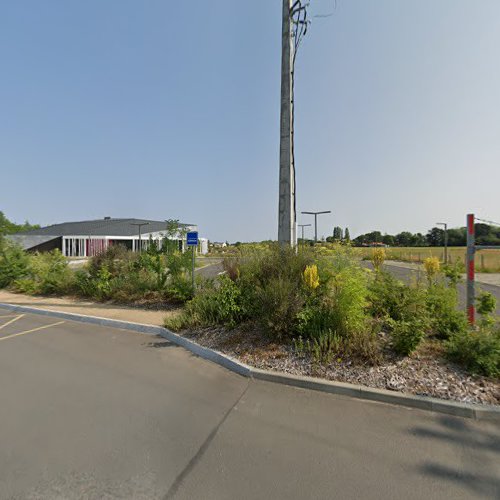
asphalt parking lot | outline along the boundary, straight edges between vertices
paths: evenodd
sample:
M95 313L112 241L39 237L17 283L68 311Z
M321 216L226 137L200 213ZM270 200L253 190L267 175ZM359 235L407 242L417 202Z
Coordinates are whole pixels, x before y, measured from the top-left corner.
M440 499L499 498L500 488L500 431L495 424L445 416L417 410L357 400L246 379L196 357L158 337L31 314L19 314L0 309L0 499L138 499L175 498L226 499L245 498Z

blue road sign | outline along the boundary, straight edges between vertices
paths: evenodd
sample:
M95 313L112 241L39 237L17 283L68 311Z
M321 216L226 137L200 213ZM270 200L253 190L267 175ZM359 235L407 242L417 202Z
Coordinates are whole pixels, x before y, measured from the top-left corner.
M187 235L187 246L197 246L198 244L198 232L188 232Z

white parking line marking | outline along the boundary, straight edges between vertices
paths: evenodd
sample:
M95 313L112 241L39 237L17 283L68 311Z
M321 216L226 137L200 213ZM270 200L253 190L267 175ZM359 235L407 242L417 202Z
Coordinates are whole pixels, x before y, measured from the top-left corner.
M65 323L65 321L61 321L56 323L39 327L21 332L3 337L0 337L0 341L6 340L15 337L23 335L37 331L45 329L59 325Z
M20 319L25 315L23 314L17 316L11 320L0 326L0 330L11 324Z

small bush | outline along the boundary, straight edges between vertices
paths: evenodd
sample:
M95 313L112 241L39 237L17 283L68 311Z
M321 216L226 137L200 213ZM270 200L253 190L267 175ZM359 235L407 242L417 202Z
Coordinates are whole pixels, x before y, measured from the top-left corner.
M329 330L321 334L314 335L311 340L306 341L307 350L312 357L313 361L318 364L328 365L332 360L334 356L340 356L344 351L344 342L341 337Z
M51 252L36 254L30 256L26 275L14 282L14 288L21 292L31 294L63 294L67 293L73 289L74 281L74 274L69 268L66 260L59 250L55 250Z
M241 292L234 282L226 276L222 275L217 280L206 282L201 289L193 299L187 303L185 308L181 315L177 317L167 321L166 326L175 330L186 328L192 326L201 326L224 325L231 328L237 325L241 320L243 314L243 310L241 306Z
M240 257L239 276L236 282L241 291L243 308L252 317L269 333L279 339L294 335L297 322L297 316L305 304L308 293L303 281L303 273L307 266L314 264L313 253L309 250L301 250L297 253L292 248L281 248L275 245L260 253L254 252L242 253Z
M0 288L4 288L10 286L14 281L22 278L27 275L29 264L29 255L18 245L2 240L2 244L0 246Z
M376 318L408 321L412 319L427 315L426 304L426 290L417 284L410 286L398 280L387 272L381 272L376 275L374 280L369 284L369 311L372 316Z
M294 281L285 276L277 276L271 278L256 289L254 296L254 306L257 313L257 319L267 332L279 339L294 334L298 314L305 303L305 298L300 289Z
M239 278L240 274L240 261L239 257L225 257L222 264L223 268L227 275L231 280L235 281Z
M409 355L415 350L423 339L430 326L430 321L426 301L426 290L418 284L412 286L404 284L385 271L377 274L375 278L370 285L370 304L369 308L371 315L380 320L390 329L393 348L398 354Z
M316 289L320 284L317 265L313 264L314 265L307 265L303 273L304 283L306 287L312 290Z
M381 360L382 356L380 343L374 330L367 327L366 329L355 331L346 339L346 350L351 358L372 365L377 365Z
M87 271L78 271L76 279L76 285L80 294L99 300L113 300L126 303L144 299L157 301L166 300L183 303L193 297L193 288L187 272L191 265L191 253L182 253L172 248L173 245L166 244L160 249L154 242L150 242L147 251L140 254L135 254L117 245L109 247L106 251L93 258L89 264Z
M500 378L500 329L484 328L457 333L446 343L447 355L449 359L462 365L470 372L476 374L480 374L496 378Z
M91 277L95 277L101 268L106 268L110 275L114 277L122 273L128 262L137 258L136 255L131 252L127 251L127 249L121 245L113 245L108 247L105 251L98 254L91 259L88 265L88 271Z
M455 287L462 281L462 275L465 271L465 266L462 261L457 260L454 264L446 264L442 267L444 276L448 279L450 284Z
M315 364L329 365L335 358L340 362L346 357L350 359L373 365L377 364L381 358L381 353L378 341L374 332L367 330L352 333L349 337L343 337L329 330L314 333L305 339L301 336L297 338L293 339L293 346L297 355L301 356L305 354L309 354Z
M422 318L415 317L408 320L392 320L388 323L391 325L391 339L394 350L398 353L406 356L415 351L425 336L428 325L426 321Z
M439 283L429 287L426 300L431 323L431 330L438 338L447 339L453 334L467 330L467 318L463 311L458 310L458 295L456 289L447 287L446 285Z
M384 249L382 248L378 248L374 249L371 256L371 260L372 264L376 271L380 271L381 268L386 259L386 253Z
M424 259L424 267L428 281L431 283L435 280L440 270L440 260L436 257L429 257Z
M96 284L87 271L82 269L80 269L75 272L75 291L80 295L91 298L96 297L97 293Z
M165 297L171 301L179 303L184 303L193 298L193 292L192 279L185 275L178 275L180 276L171 277L165 286L165 291L164 293Z
M360 268L348 267L337 273L332 273L327 279L327 284L323 290L321 295L312 297L308 300L308 304L297 314L297 332L305 337L330 330L346 338L353 333L365 329L367 325L366 307L367 303L367 296L366 275Z
M496 321L494 315L496 309L497 303L496 297L492 294L490 292L482 291L476 299L477 303L477 312L482 316L481 321L482 326L486 327L494 325Z

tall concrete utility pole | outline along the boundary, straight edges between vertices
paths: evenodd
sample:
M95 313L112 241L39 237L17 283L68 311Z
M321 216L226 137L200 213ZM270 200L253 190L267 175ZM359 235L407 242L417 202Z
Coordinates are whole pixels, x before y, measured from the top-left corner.
M294 49L292 25L292 0L283 0L282 35L281 95L280 142L280 164L279 187L279 216L278 239L280 245L296 247L296 214L295 183L293 151L293 74L293 55Z

